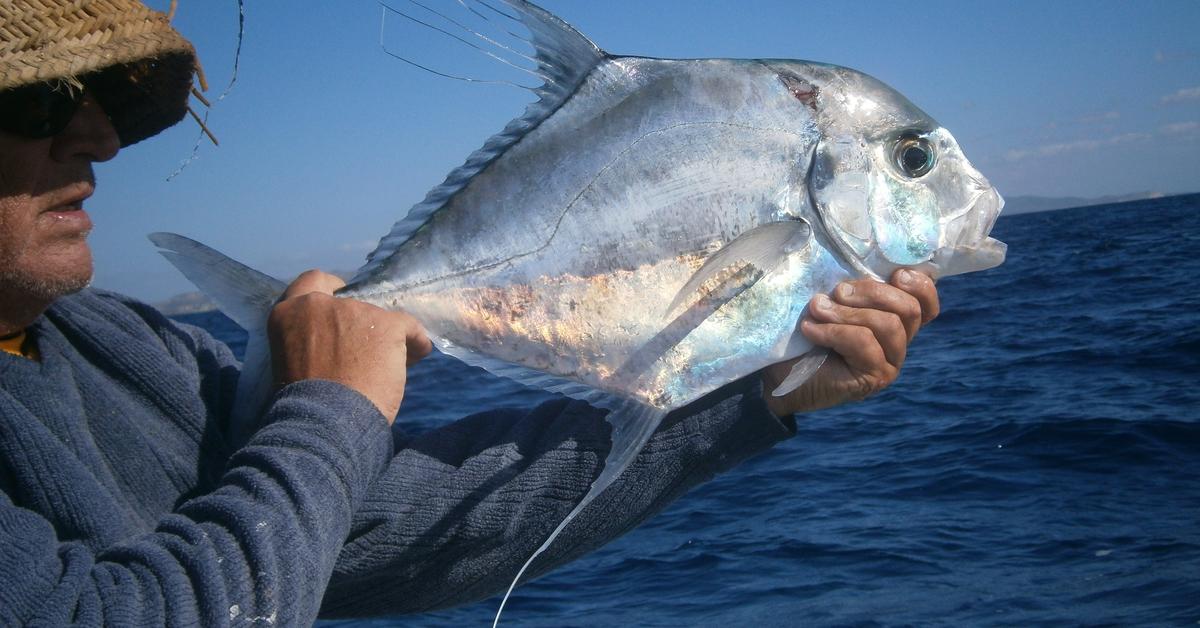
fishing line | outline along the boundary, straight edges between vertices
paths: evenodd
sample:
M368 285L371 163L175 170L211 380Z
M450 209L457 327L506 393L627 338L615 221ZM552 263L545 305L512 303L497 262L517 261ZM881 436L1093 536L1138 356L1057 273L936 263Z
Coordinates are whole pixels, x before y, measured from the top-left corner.
M206 100L200 92L193 88L192 93L206 107L202 120L189 106L188 111L196 121L201 128L201 132L197 138L190 155L174 172L167 177L165 181L171 181L198 157L199 148L205 136L209 137L215 146L218 142L206 125L213 106ZM240 66L240 58L244 36L245 18L244 0L237 0L238 6L238 32L231 77L226 87L214 102L220 102L230 93L236 82ZM201 82L204 82L202 71L197 63ZM172 1L171 13L173 17L176 2Z

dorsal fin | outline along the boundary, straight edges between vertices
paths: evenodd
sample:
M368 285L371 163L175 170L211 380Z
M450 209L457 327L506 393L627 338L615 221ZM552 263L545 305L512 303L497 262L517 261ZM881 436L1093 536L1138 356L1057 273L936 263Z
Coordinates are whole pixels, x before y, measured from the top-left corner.
M534 48L539 71L547 80L535 90L538 100L528 106L522 115L508 123L500 133L489 138L481 148L470 155L464 164L452 171L442 183L430 191L423 201L412 207L406 216L395 224L390 232L367 257L367 262L349 282L354 284L367 278L406 242L481 171L529 132L551 115L572 95L590 72L606 57L606 53L561 19L539 7L523 0L503 0L517 15L508 17L519 20L531 33L528 41Z

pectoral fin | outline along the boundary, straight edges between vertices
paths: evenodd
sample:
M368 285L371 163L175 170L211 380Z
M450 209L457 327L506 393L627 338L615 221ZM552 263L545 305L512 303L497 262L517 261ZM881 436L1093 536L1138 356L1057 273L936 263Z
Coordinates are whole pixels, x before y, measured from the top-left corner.
M607 387L613 390L630 390L639 379L649 371L650 367L724 305L759 281L765 272L749 264L738 267L736 271L726 276L716 285L706 289L700 297L628 357L607 381Z
M812 231L807 222L797 220L766 224L746 232L712 255L677 294L667 312L668 317L674 316L667 325L629 356L606 382L610 390L629 390L639 378L649 371L650 367L719 309L753 286L788 256L804 249L811 239Z
M755 277L755 281L771 271L790 255L804 249L812 241L812 230L809 224L802 220L792 220L765 224L745 232L709 257L701 267L678 292L663 317L669 317L689 301L705 296L704 284L725 272L730 272ZM754 282L741 285L741 290L748 289Z

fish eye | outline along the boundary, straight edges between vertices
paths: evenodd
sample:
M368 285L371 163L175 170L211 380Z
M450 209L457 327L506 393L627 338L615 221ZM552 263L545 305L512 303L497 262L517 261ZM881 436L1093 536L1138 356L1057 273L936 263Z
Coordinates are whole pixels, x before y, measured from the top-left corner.
M897 167L908 177L917 178L927 174L933 167L935 163L935 157L933 148L927 140L921 137L913 135L905 135L897 142L894 152L894 159Z

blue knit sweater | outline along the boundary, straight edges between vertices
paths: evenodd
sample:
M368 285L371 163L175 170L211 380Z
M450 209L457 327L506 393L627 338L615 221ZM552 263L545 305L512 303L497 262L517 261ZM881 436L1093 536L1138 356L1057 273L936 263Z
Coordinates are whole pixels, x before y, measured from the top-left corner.
M532 411L501 410L476 415L413 439L389 432L386 421L363 395L328 381L303 381L284 387L270 404L263 427L237 452L227 446L226 421L239 366L226 347L199 329L171 322L149 307L100 290L62 298L28 330L41 355L40 362L0 353L0 624L241 624L268 620L275 625L307 625L317 617L416 612L476 600L502 590L522 563L586 491L608 448L608 429L598 412L578 402L550 402ZM740 382L669 416L629 470L573 523L533 568L535 575L573 559L626 532L697 483L788 436L794 429L769 415L754 385Z

